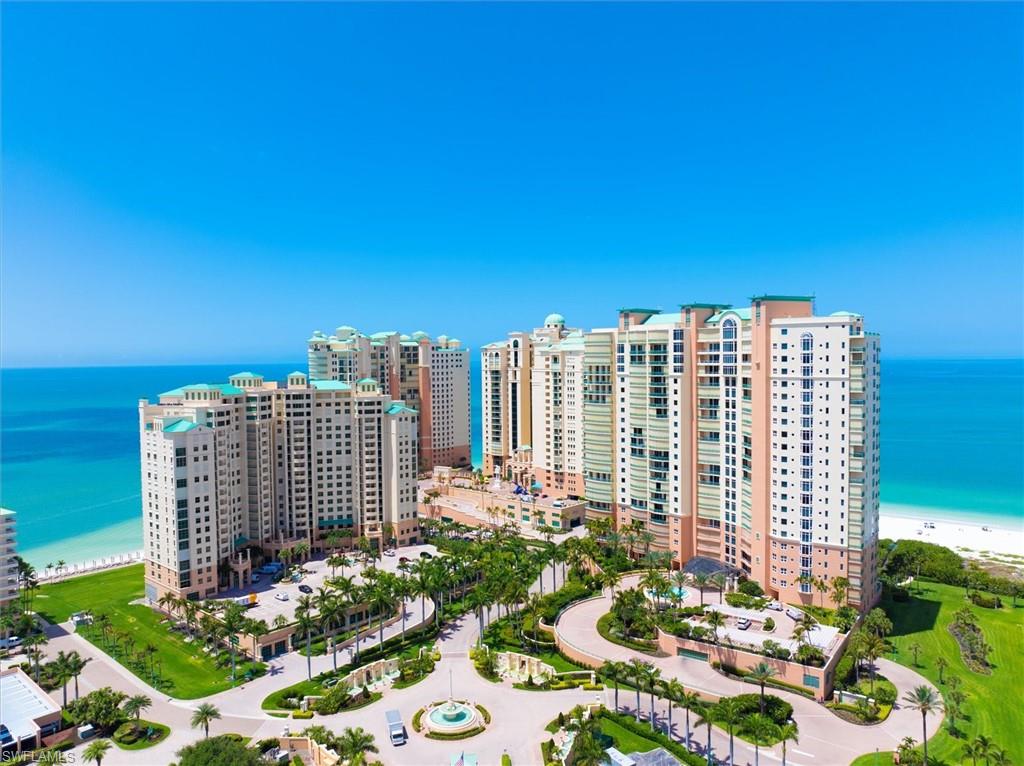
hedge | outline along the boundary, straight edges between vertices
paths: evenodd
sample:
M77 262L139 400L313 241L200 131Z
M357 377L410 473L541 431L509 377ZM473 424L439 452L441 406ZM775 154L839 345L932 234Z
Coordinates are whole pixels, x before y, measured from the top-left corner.
M684 764L691 766L706 766L707 760L695 753L690 752L683 746L668 737L660 731L652 731L649 726L637 723L633 717L602 709L597 715L608 719L625 729L641 737L655 742L675 756Z

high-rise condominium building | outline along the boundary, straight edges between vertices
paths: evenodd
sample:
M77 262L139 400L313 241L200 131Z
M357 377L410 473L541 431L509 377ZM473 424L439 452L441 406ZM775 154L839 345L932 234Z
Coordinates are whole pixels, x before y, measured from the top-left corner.
M272 552L304 542L316 551L330 532L342 529L379 538L388 528L401 545L417 541L418 529L416 512L417 412L385 392L371 377L355 381L309 380L303 372L293 372L282 386L247 372L232 376L227 384L192 384L160 395L158 404L139 401L144 538L147 598L156 599L166 592L197 599L214 595L222 584L247 585L252 571L245 549L253 545ZM222 578L219 568L231 573Z
M396 332L382 332L367 336L348 326L342 326L330 337L317 330L308 341L309 376L313 380L334 380L350 384L367 377L377 379L387 394L419 412L419 455L421 471L429 471L436 465L468 467L471 459L470 418L469 351L459 341L443 335L434 340L422 332L402 336Z
M585 338L583 397L585 494L590 518L611 518L618 530L631 526L644 532L645 546L670 553L678 566L695 556L713 557L749 575L779 600L810 600L813 580L849 579L851 602L866 608L877 596L876 554L878 507L879 337L864 331L861 316L845 312L815 317L812 298L800 296L759 296L744 308L692 303L671 314L639 308L620 310L617 326L588 333Z
M17 597L19 576L16 558L15 512L0 507L0 606L8 604Z
M582 330L565 327L565 319L559 314L549 314L543 325L530 333L512 332L505 341L488 344L482 348L482 405L484 470L486 474L535 482L550 492L574 497L583 495L583 444L582 397L584 338Z

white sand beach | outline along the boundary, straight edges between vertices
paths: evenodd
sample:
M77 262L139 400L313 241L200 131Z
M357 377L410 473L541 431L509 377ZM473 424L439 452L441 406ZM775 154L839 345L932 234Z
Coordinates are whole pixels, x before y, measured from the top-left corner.
M1015 529L1005 525L1005 519L999 519L1004 525L974 522L951 519L940 514L930 515L927 508L882 504L880 511L880 537L894 539L915 539L944 546L956 551L962 556L976 558L988 558L994 555L1005 554L1024 556L1024 524ZM926 522L934 525L934 529L924 527Z

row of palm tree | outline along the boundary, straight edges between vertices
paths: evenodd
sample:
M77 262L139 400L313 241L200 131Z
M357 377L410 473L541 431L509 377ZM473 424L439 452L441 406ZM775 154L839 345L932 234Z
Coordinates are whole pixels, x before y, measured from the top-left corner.
M668 704L667 733L673 732L673 710L676 706L685 711L684 741L687 749L691 749L691 737L690 712L696 712L701 718L695 726L707 725L708 731L708 746L710 750L710 730L712 723L720 723L730 735L730 763L733 763L733 734L741 730L755 738L756 748L761 742L781 740L783 745L783 763L785 763L787 741L797 741L798 731L795 723L791 722L779 727L765 713L765 685L777 672L766 663L761 663L752 670L749 677L760 685L760 713L745 717L737 699L725 697L714 704L704 701L697 693L687 690L677 678L662 678L661 671L650 662L634 658L627 662L606 661L599 671L614 686L614 710L619 711L619 685L627 683L633 686L636 696L634 715L637 722L641 719L641 692L649 693L649 720L652 730L657 730L655 711L655 697L662 697Z

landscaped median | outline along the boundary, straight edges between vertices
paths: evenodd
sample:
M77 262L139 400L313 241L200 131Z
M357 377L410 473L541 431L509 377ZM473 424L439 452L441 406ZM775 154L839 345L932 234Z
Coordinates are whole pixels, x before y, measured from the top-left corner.
M143 564L102 571L42 585L34 597L34 609L50 623L65 622L73 613L87 611L93 614L94 624L79 628L80 634L119 662L146 683L183 700L204 697L231 688L230 661L226 651L215 654L206 653L199 642L189 641L182 633L170 629L162 614L144 604L132 603L144 597ZM235 686L249 677L265 673L264 664L237 661Z
M366 668L379 660L394 660L399 674L394 680L391 688L403 688L417 683L433 671L436 659L434 644L437 634L437 628L431 625L414 633L408 633L404 642L397 636L362 653L359 664L349 664L275 691L263 700L261 708L269 713L290 714L295 717L306 697L317 697L309 711L311 717L314 711L324 716L365 706L381 698L381 692L369 692L363 687L364 694L353 696L349 693L352 688L342 680L355 671Z

